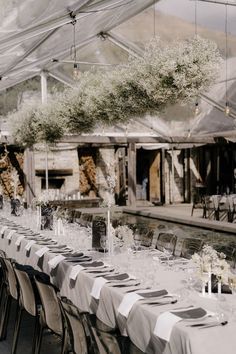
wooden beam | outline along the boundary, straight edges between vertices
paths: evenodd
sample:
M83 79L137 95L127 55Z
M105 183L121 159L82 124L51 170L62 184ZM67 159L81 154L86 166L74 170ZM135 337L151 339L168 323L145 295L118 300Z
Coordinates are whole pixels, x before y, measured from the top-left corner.
M170 143L165 138L158 136L142 136L141 134L136 136L113 136L91 135L77 135L65 136L58 142L67 143L72 143L103 144L114 145L134 143L144 143L142 144L149 143L153 144L162 143ZM201 144L214 143L213 138L209 137L197 138L199 137L189 139L189 140L185 137L174 137L171 142L171 144Z

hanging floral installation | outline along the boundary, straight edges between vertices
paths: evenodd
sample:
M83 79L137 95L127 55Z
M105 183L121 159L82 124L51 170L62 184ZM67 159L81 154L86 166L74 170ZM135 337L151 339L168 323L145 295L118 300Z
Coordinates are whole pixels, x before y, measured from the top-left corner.
M83 74L77 87L56 95L48 104L25 107L11 115L14 129L13 134L17 143L29 146L41 141L54 142L61 139L64 134L88 133L98 124L112 124L127 121L132 118L143 116L145 120L145 114L157 114L168 106L179 102L184 103L194 99L202 92L207 90L217 77L221 63L221 58L215 42L198 37L187 41L179 41L174 45L164 46L159 39L155 38L148 45L142 58L131 57L127 65L121 65L108 72L92 71Z

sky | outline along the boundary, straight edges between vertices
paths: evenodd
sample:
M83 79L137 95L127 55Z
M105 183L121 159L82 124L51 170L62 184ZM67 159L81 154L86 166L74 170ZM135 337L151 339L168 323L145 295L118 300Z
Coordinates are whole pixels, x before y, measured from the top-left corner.
M215 30L225 31L225 13L226 13L225 9L226 5L211 3L201 1L197 1L197 24ZM195 0L160 0L156 6L157 10L162 12L168 14L178 17L193 23L195 22ZM228 14L227 18L228 22L228 33L236 34L236 6L228 6ZM236 1L232 0L229 2L234 2L236 5Z

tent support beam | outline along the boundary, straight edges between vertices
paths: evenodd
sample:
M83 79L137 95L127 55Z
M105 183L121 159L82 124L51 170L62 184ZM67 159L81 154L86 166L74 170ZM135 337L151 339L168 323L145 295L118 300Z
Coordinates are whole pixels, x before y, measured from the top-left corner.
M208 3L218 4L223 5L236 6L236 3L230 2L226 1L228 2L223 1L207 0L197 0L198 1ZM191 1L195 1L196 0L191 0Z
M226 111L225 110L225 106L222 106L224 105L218 103L214 100L205 95L201 94L200 97L205 101L214 107L222 112ZM230 117L236 119L236 114L231 111L228 115Z
M18 58L10 64L4 72L0 73L0 76L1 78L5 76L6 75L20 63L25 59L37 49L52 35L58 30L56 29L54 29L44 35L42 39L41 37L40 40L35 41L33 45L25 52L26 53L19 58Z
M114 33L109 32L103 34L108 40L117 46L121 48L127 52L131 55L139 58L142 57L143 57L143 51L139 48L133 44L114 34ZM100 35L102 36L102 32Z
M70 88L74 88L75 84L74 86L73 84L66 75L63 74L58 71L48 71L48 75L53 78L67 86L72 87Z
M48 55L36 61L35 62L23 65L20 67L14 69L9 72L8 77L14 76L21 73L26 71L27 70L33 70L38 66L46 65L46 64L52 60L52 55ZM79 49L85 46L95 39L97 37L95 36L91 36L76 46L77 49ZM70 48L66 48L66 49L60 52L54 53L54 55L53 56L59 59L61 56L68 55ZM40 71L40 69L37 70ZM35 73L34 77L36 75Z

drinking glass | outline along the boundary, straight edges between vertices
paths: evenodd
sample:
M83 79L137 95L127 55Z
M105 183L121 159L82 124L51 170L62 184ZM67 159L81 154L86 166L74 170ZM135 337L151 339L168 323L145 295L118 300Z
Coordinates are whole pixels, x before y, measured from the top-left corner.
M236 297L236 275L234 274L233 274L229 276L228 280L228 284L233 296L231 303L231 310L230 308L231 315L234 321L236 320L236 303L235 305Z
M172 255L171 246L170 242L169 244L168 242L164 248L163 246L163 251L165 258L166 256L167 261L166 263L168 268L169 268L170 262L169 262Z
M134 233L133 240L134 246L134 250L136 251L140 249L141 243L140 235L136 233Z
M108 247L108 240L106 236L101 236L100 241L100 245L104 252L104 259L105 257L105 253Z

